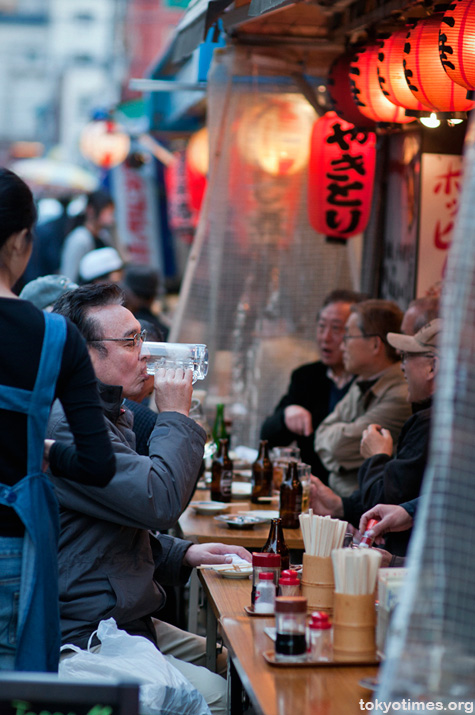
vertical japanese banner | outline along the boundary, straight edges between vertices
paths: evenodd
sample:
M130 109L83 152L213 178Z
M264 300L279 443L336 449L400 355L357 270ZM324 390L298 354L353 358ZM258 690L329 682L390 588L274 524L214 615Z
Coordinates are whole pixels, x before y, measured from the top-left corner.
M462 159L461 155L436 154L424 153L422 157L421 174L421 202L419 232L417 283L416 295L420 297L432 291L443 278L449 248L451 244L454 225L458 209L462 182Z
M116 206L117 231L119 246L128 261L153 267L163 274L163 260L161 246L161 235L159 219L158 194L154 163L150 162L137 169L129 167L125 162L112 170L112 180L113 194Z

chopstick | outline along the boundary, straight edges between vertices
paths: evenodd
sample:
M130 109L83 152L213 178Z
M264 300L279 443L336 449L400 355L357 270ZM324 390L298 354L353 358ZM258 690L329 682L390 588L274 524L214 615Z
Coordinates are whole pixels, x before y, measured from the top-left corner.
M343 542L346 531L347 522L332 518L328 516L323 517L313 514L311 508L308 514L300 514L299 519L306 553L310 555L322 557L329 557L333 549L337 549L342 547Z
M370 594L374 592L379 568L381 563L382 555L377 549L334 549L331 555L335 581L335 592L356 595Z

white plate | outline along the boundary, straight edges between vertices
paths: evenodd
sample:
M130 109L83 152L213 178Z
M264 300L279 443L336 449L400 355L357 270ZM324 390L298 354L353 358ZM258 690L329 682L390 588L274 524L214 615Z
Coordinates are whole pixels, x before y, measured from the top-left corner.
M272 519L279 518L279 510L253 510L251 511L239 511L240 516L241 515L258 517L261 521L269 521Z
M233 480L232 487L232 495L236 495L243 496L250 495L252 490L252 486L250 483L242 482L234 482Z
M225 578L236 579L241 579L248 578L252 573L252 566L248 569L239 571L232 570L226 571L228 570L222 570L218 572Z
M207 515L205 514L217 514L224 511L229 507L228 503L219 502L215 501L202 501L200 502L192 502L190 505L197 514Z

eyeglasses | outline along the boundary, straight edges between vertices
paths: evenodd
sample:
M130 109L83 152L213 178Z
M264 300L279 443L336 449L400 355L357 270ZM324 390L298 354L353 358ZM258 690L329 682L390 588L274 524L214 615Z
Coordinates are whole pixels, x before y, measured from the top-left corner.
M128 345L132 347L136 347L139 343L139 341L144 342L146 339L147 331L144 329L130 337L114 338L105 338L92 340L88 341L89 343L109 341L126 343Z
M350 340L352 339L359 338L363 338L378 337L382 339L380 335L378 334L370 334L352 335L346 334L342 337L342 341L345 343Z
M432 353L422 353L406 352L400 351L400 357L402 364L406 363L408 359L419 357L433 358L436 356Z
M317 332L322 333L328 331L333 335L338 336L342 334L344 330L344 325L335 325L322 322L317 322Z

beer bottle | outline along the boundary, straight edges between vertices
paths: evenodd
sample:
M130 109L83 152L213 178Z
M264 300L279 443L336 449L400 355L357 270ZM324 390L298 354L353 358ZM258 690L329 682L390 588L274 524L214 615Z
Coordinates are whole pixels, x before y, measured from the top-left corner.
M270 497L272 494L273 472L273 467L269 457L267 440L260 440L258 457L252 466L252 480L251 503L259 503L259 497Z
M279 517L271 520L271 523L268 538L262 550L263 553L270 553L279 554L281 557L281 570L289 569L290 563L289 554L289 550L285 542L282 525L282 521Z
M282 520L282 528L299 528L299 515L302 510L302 485L298 476L297 462L294 460L289 462L284 480L281 485L280 492L280 516Z
M213 459L211 471L212 476L211 487L211 497L212 501L231 502L231 492L233 468L233 463L228 454L228 439L220 439L217 453Z
M220 439L229 439L229 435L226 429L224 414L224 404L220 403L221 404L217 404L216 411L216 415L212 430L212 436L217 448L219 447L219 443Z

